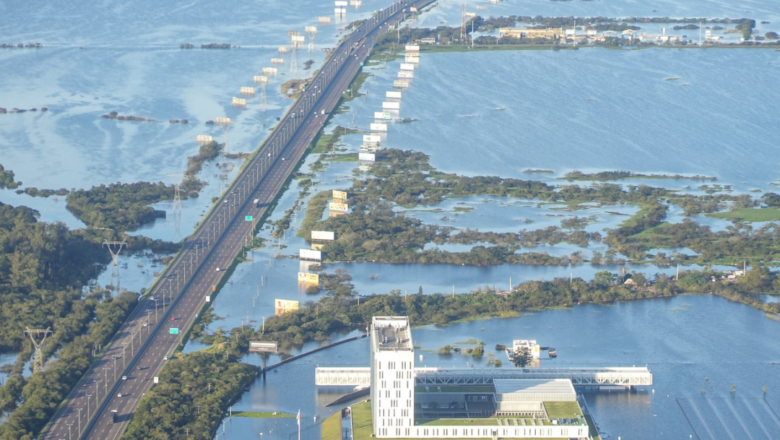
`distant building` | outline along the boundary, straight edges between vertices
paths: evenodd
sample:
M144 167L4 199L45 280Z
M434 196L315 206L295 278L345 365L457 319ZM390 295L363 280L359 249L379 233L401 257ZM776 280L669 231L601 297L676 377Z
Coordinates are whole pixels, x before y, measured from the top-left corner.
M589 439L589 428L580 409L571 379L495 379L490 384L475 385L415 386L414 351L408 317L373 317L371 326L370 383L372 429L374 438L457 439L467 438L474 439L550 438ZM537 359L540 349L534 340L517 340L513 347L529 347ZM416 418L426 419L419 425Z
M408 317L373 317L371 332L371 402L373 421L373 432L375 437L394 438L411 437L411 429L414 425L414 354Z
M532 355L534 360L538 360L540 357L540 353L541 349L536 340L513 340L512 352L519 350L517 349L527 348Z
M561 28L528 29L504 28L499 28L499 38L506 37L520 39L544 39L557 40L565 38L565 31Z

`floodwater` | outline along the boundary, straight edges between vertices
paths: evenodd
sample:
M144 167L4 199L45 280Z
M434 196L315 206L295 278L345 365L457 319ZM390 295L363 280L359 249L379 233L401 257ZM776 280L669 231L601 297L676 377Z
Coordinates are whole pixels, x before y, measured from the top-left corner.
M72 189L114 182L169 181L168 174L184 172L187 157L197 153L196 134L209 134L222 142L224 133L204 121L220 116L230 116L229 151L252 151L291 102L280 94L278 86L289 78L307 76L322 63L322 48L335 46L343 22L321 27L314 53L298 50L298 73L290 72L290 54L267 88L267 104L262 112L258 96L249 97L247 110L231 107L231 98L278 55L276 47L290 42L285 31L317 24L317 16L333 16L331 3L270 1L251 5L233 1L218 8L202 0L161 3L144 0L119 5L92 0L75 4L42 5L16 0L0 4L0 32L14 42L42 42L44 49L0 49L0 107L49 108L48 112L0 115L0 162L28 187ZM405 92L400 114L420 121L392 125L382 146L418 150L431 155L431 164L445 172L554 181L570 170L595 171L623 169L638 172L714 176L739 192L774 189L769 183L778 181L776 115L778 52L771 50L623 50L583 49L576 51L532 51L424 54L409 92ZM703 426L687 424L686 416L698 410L706 422L716 414L725 420L754 417L750 409L780 406L772 390L778 389L778 352L774 340L780 325L755 309L708 295L541 312L514 319L472 322L441 329L430 327L413 331L426 365L486 364L463 356L439 357L431 352L444 345L475 338L490 346L528 337L558 348L557 366L648 365L656 376L651 391L588 394L587 400L600 426L614 438L684 438ZM325 270L346 269L360 294L400 292L460 292L541 278L577 276L589 279L599 270L617 271L617 267L389 265L371 263L330 263ZM281 367L242 396L234 410L302 411L303 438L316 438L320 421L333 411L324 406L348 390L314 388L314 366L362 366L368 363L368 341L358 340ZM263 317L273 314L273 299L312 300L297 283L297 272L306 269L294 258L275 258L270 242L237 270L215 300L217 319L208 330L248 324L260 327ZM780 22L778 6L769 1L619 2L557 2L536 0L489 5L488 15L728 16ZM457 216L455 225L496 231L530 229L560 223L553 206L537 209L474 198L472 211ZM168 202L156 205L170 214L135 233L175 241L189 233L220 190L221 171L209 163L200 178L210 183L198 199L184 201L181 220L174 219ZM400 60L365 68L373 75L362 90L369 95L354 101L331 123L366 129L400 67ZM293 439L295 419L232 419L225 437ZM0 201L40 209L44 221L62 221L72 227L84 227L66 211L64 199L35 199L0 190ZM120 257L121 288L149 287L155 270L147 257ZM349 188L354 163L334 163L316 177L321 182L313 191ZM445 1L415 24L421 26L458 23L461 3ZM563 215L599 215L587 230L599 230L619 224L620 217L596 208ZM647 183L697 193L700 181L636 179L627 183ZM105 120L99 116L114 110L121 114L156 118L156 123ZM293 184L270 219L278 220L299 196ZM290 231L285 238L282 255L294 255L306 243ZM241 45L231 50L180 50L179 43ZM368 0L362 10L349 9L347 21L363 18L385 4ZM570 245L536 248L557 256L581 249ZM430 223L448 224L438 213L408 212ZM344 148L357 152L361 135L343 137ZM674 268L630 267L631 271L672 273ZM730 222L697 216L717 230ZM552 169L554 174L523 174L526 168ZM110 284L111 270L101 273L97 283ZM681 210L670 210L670 221L683 221ZM316 61L309 72L301 69L306 59ZM188 119L190 124L168 124L169 119ZM514 218L534 218L534 224L517 223ZM441 207L454 210L458 202L447 201ZM633 214L632 206L609 209ZM187 350L202 348L191 341ZM595 243L587 251L604 249ZM259 234L268 240L269 228ZM260 363L255 355L245 361Z
M401 116L421 120L410 123L389 125L385 147L417 150L431 155L431 164L442 171L468 175L497 175L505 177L534 178L522 171L529 168L554 170L558 177L572 170L590 171L625 170L641 173L715 176L718 184L731 184L738 194L754 188L770 191L779 177L776 157L780 134L774 127L772 110L780 92L774 84L780 70L777 50L679 50L675 49L617 50L590 48L572 51L531 50L466 53L423 53L412 84L402 97ZM385 90L390 90L401 60L395 60L385 69L374 71L376 93L368 94L369 108L381 108ZM695 187L707 182L670 180L671 184ZM647 179L643 182L630 180L623 183L648 183L663 187L667 181ZM361 127L374 115L365 110L359 117Z
M780 402L775 391L780 385L780 354L775 339L780 323L766 318L758 310L711 296L683 296L674 298L620 303L608 306L588 305L566 310L545 311L511 319L497 319L459 324L443 328L432 326L413 329L417 365L421 366L468 367L487 368L488 355L480 360L465 355L439 356L434 352L446 344L473 348L464 342L474 339L485 343L487 354L494 354L509 368L505 355L495 353L495 344L511 344L512 339L537 339L541 345L556 347L559 357L554 360L543 360L541 365L553 367L648 366L653 374L653 386L630 393L622 391L587 393L586 400L602 430L615 438L633 439L684 438L696 434L708 439L695 413L697 408L710 429L721 433L718 422L710 417L717 412L722 421L734 429L735 438L749 438L740 435L739 420L761 425L771 433L777 432L777 421L764 413L766 407L780 409ZM332 348L282 366L268 374L267 381L258 380L234 407L234 411L281 411L294 414L301 409L304 438L317 438L313 418L317 414L319 422L333 412L326 404L351 391L349 387L313 387L314 369L318 366L368 366L369 340L362 339ZM235 419L227 425L226 438L249 438L264 432L263 438L288 439L296 433L295 419ZM253 354L247 361L256 364L260 362ZM694 428L687 422L686 415L697 423ZM334 341L357 333L334 336ZM768 389L765 399L762 390L765 385ZM733 384L736 392L729 392Z

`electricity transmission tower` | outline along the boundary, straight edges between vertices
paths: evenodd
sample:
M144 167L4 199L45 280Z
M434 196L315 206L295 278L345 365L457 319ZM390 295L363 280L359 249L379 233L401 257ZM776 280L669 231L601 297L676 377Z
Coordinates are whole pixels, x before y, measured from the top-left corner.
M268 76L262 75L254 75L254 81L256 84L260 84L261 91L260 98L260 102L261 110L265 111L267 106L266 93L266 87L268 83Z
M184 175L180 174L167 174L172 179L172 183L174 187L174 197L172 207L174 221L175 233L178 238L181 238L180 229L181 218L182 208L180 194L180 186L183 181Z
M123 247L126 247L126 241L117 242L119 241L104 241L102 245L106 245L112 257L112 268L111 279L110 283L118 289L120 282L120 275L119 270L118 257ZM116 277L116 284L114 284L114 280ZM118 247L115 252L114 247Z
M306 26L305 29L306 34L309 36L309 41L308 50L313 53L315 49L315 40L318 30L316 26Z
M216 117L215 120L216 124L222 129L225 147L224 148L224 154L228 154L228 132L230 128L232 122L230 118L226 117Z
M42 349L46 337L52 333L49 328L45 329L31 329L27 326L25 333L30 338L34 348L34 353L33 372L35 373L43 370L44 365L43 360ZM36 341L35 337L42 337L41 342Z

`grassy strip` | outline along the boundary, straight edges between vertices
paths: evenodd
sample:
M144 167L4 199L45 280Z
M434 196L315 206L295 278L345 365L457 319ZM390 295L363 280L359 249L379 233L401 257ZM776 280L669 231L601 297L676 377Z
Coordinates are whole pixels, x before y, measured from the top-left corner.
M321 440L342 440L342 423L341 412L337 412L329 417L323 421L321 429Z
M578 418L583 416L583 414L578 403L575 401L571 402L567 401L565 402L544 402L545 409L550 419L565 418Z
M729 211L707 214L708 216L721 219L736 219L749 222L763 222L780 220L780 208L762 208L758 209L748 208L740 208Z
M234 417L262 418L292 418L296 416L294 415L281 412L269 412L247 411L246 411L232 413Z

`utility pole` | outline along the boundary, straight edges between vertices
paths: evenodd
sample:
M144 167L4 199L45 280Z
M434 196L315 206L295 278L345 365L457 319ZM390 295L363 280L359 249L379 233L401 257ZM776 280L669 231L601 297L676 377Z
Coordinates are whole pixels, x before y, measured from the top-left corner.
M44 369L44 362L42 352L42 348L44 344L46 337L51 334L50 328L45 329L31 329L27 327L24 333L30 337L34 350L34 355L33 372L35 373ZM42 337L41 342L36 341L35 337Z

